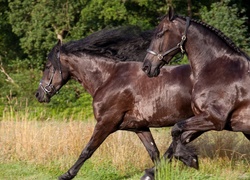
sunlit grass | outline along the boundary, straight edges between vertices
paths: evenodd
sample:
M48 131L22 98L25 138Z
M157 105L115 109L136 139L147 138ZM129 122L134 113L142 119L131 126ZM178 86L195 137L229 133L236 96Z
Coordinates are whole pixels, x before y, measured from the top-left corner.
M83 148L89 140L92 134L96 122L92 119L82 121L78 121L71 119L66 119L62 121L54 120L53 117L44 121L30 117L28 108L25 113L12 111L4 114L0 123L0 166L3 175L5 168L8 172L12 168L17 168L16 171L20 170L19 174L26 173L12 164L26 164L26 167L33 167L41 168L38 174L47 171L52 172L46 176L56 178L56 177L70 168L79 156ZM203 135L193 143L199 151L200 169L199 171L184 166L181 162L174 160L172 164L161 165L159 168L158 180L175 179L237 179L250 179L249 160L249 154L250 144L241 133L230 133L225 131L223 132L210 132ZM106 140L94 154L84 165L81 169L77 177L85 179L139 179L145 169L149 168L153 165L144 147L137 136L133 132L118 131L109 136ZM162 155L171 141L170 132L170 128L164 128L160 129L152 129L153 135Z
M69 119L62 121L57 121L52 118L50 120L40 121L30 119L28 113L22 113L18 114L18 112L8 113L0 122L0 161L6 163L19 162L23 162L37 166L42 166L53 169L54 168L63 172L70 168L77 159L83 148L89 140L92 134L96 122L92 119L81 121L76 121ZM115 173L119 172L119 176L127 176L127 174L133 174L136 172L142 172L145 167L150 167L153 165L143 145L134 133L130 132L118 131L107 138L106 140L87 162L88 163L94 163L95 167L98 166L107 168L108 166L112 171L109 173ZM85 170L86 166L84 165L81 170L82 172ZM106 172L107 176L109 174L107 170Z

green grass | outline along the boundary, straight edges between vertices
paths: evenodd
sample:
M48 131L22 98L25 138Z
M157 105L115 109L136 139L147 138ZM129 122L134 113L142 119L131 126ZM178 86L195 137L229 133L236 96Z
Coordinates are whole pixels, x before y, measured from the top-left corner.
M76 121L72 120L56 121L53 120L41 121L32 120L28 115L28 111L24 114L13 111L13 116L7 116L0 123L0 180L20 180L46 180L55 179L66 171L71 167L90 138L94 128L95 122L91 119L87 121ZM184 166L181 162L174 160L171 165L167 164L160 166L159 173L156 180L201 180L205 179L214 180L250 180L250 153L249 155L250 143L241 133L230 133L226 132L208 132L196 140L195 144L199 151L200 171ZM153 166L145 149L139 139L135 134L130 132L118 131L107 138L90 159L85 162L75 179L82 180L138 180L143 174L144 169ZM152 129L153 135L161 153L165 152L166 148L171 140L169 133L169 128L163 129Z
M46 167L41 166L37 166L33 164L29 164L20 162L14 162L10 163L0 163L0 180L53 180L57 179L57 177L64 173L64 172L58 169L53 169ZM96 166L90 162L85 162L84 167L80 170L78 174L74 179L79 180L134 180L138 180L142 176L142 172L136 172L130 173L126 175L122 174L116 169L109 164L103 164L103 166Z
M45 168L40 168L31 164L24 163L18 162L14 162L16 163L1 163L0 166L0 180L19 180L23 179L28 180L49 180L56 179L56 173L49 170Z
M166 162L161 162L161 165L158 166L158 169L156 177L157 180L180 180L178 179L185 180L237 180L235 179L242 180L248 180L250 179L250 175L249 166L243 161L238 161L237 164L232 165L232 161L231 163L229 159L221 159L223 158L214 159L202 158L204 159L200 159L200 166L199 170L196 170L192 168L185 166L182 162L175 160L170 164L164 163Z
M162 163L158 170L156 180L237 180L250 180L250 173L247 167L236 169L230 167L228 161L223 161L224 165L222 166L220 161L217 165L215 160L208 160L207 163L203 158L200 170L198 171L194 169L186 167L180 162L174 160L172 164L166 164ZM21 162L9 162L7 163L0 163L0 180L54 180L65 171L56 168L56 166L52 167L48 167ZM122 173L114 167L109 163L104 163L101 165L97 165L90 161L86 162L75 178L75 180L139 180L142 175L143 175L143 171L136 170L130 169L126 175L126 173ZM244 163L240 165L243 167Z

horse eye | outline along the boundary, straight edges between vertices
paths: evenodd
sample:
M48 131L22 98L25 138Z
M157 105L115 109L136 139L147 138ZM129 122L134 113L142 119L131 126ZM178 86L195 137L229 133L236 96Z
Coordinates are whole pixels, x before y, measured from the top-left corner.
M51 69L51 65L50 64L46 64L44 67L44 71L45 70L49 71Z
M157 34L157 38L161 38L164 34L166 31L164 31L166 30L162 31Z
M162 29L159 33L158 31L157 37L160 38L164 35L164 33L168 31L169 30L169 26L165 24L164 23Z

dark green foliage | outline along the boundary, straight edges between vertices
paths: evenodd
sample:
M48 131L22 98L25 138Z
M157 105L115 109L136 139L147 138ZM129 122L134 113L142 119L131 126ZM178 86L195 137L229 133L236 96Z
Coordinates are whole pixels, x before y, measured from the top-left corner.
M234 0L228 1L208 0L194 0L190 1L172 0L171 1L161 0L156 1L152 0L126 0L122 1L100 0L84 0L78 1L74 0L38 1L22 0L24 1L14 0L10 2L2 0L4 5L1 4L1 16L0 20L1 24L2 39L0 39L0 56L4 58L4 49L8 49L9 53L12 57L8 61L18 58L23 59L18 49L20 44L22 51L28 58L30 66L35 67L43 63L49 50L55 44L58 37L62 37L64 41L79 39L96 31L108 27L113 27L130 24L139 26L145 29L150 29L158 24L157 18L163 15L167 12L169 5L175 6L175 10L178 14L189 15L190 11L193 18L202 18L218 28L223 31L231 28L233 30L229 37L236 41L239 46L246 48L249 46L246 36L249 31L246 26L241 25L248 22L246 14L249 12L249 6L242 0L235 2ZM242 8L248 8L245 12ZM216 26L219 22L220 26Z
M29 57L32 62L37 61L41 63L49 50L55 44L58 37L62 37L66 41L74 39L78 39L89 34L106 27L112 27L131 24L133 25L137 25L146 29L151 28L158 24L157 18L165 13L166 5L164 0L155 2L151 0L141 1L135 1L131 0L123 1L108 1L104 0L78 1L74 0L70 1L66 0L56 1L38 1L23 0L25 1L14 0L8 4L10 10L8 11L9 19L9 23L11 24L13 32L19 37L20 43L23 50Z
M5 62L10 59L13 59L17 57L23 57L23 54L19 45L19 39L16 34L13 33L11 24L8 21L8 14L9 10L8 5L8 1L6 0L0 0L1 5L0 8L0 51L0 63Z
M83 88L78 82L72 81L68 82L60 91L59 94L55 95L51 100L50 104L43 104L39 103L35 97L35 93L42 75L40 70L30 69L25 69L23 68L8 75L14 80L15 84L9 82L4 74L0 73L0 85L1 89L0 94L0 117L2 117L4 113L9 113L12 111L28 111L30 116L43 120L46 120L51 118L60 119L68 119L72 118L81 120L86 119L92 115L92 98Z
M124 25L136 25L145 30L151 29L157 25L159 21L157 18L163 15L167 12L169 5L174 6L176 14L189 15L196 19L201 19L209 24L219 29L232 39L236 44L248 53L250 48L249 41L249 15L250 7L248 2L244 0L233 0L229 1L213 0L189 0L185 1L181 0L118 0L59 0L52 1L46 0L42 1L26 0L0 0L0 65L15 82L10 81L5 74L0 71L0 117L12 108L15 111L23 111L24 107L29 109L30 114L43 120L56 116L58 119L66 117L69 118L73 116L78 119L83 119L92 115L91 98L77 82L71 81L62 88L59 94L54 96L49 104L41 104L37 102L34 95L40 79L42 75L41 71L46 60L47 54L57 41L58 36L65 42L72 40L80 39L98 30L105 28L114 27ZM179 64L188 63L186 56Z
M246 9L241 9L239 10L236 5L237 4L231 4L233 5L229 6L228 5L230 1L229 0L225 0L221 2L212 3L210 10L208 8L204 7L203 8L200 12L202 20L204 21L225 33L228 37L232 39L235 44L246 51L250 52L250 47L249 45L250 41L250 37L246 34L248 34L248 30L246 25L245 24L248 18L245 15L240 18L240 14L244 14L245 10Z
M65 0L55 1L35 1L25 0L23 1L15 0L9 3L10 12L9 13L9 19L12 26L13 31L20 39L20 44L23 50L29 57L33 61L39 61L44 60L49 49L53 46L56 41L58 35L62 35L71 31L71 28L75 26L75 18L79 16L81 3L78 1L70 1Z

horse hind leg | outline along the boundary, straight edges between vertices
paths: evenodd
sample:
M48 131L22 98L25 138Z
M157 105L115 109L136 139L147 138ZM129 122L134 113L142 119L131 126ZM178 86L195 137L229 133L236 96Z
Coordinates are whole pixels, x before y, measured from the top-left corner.
M136 132L136 133L144 145L149 154L149 155L151 159L155 165L158 163L160 158L159 159L160 154L158 149L156 145L152 135L149 129L146 129L146 130L138 132ZM154 178L154 167L145 170L145 174L141 178L141 180L153 180Z
M143 144L147 151L150 157L154 164L158 162L159 160L160 153L159 152L158 147L157 147L152 135L149 129L144 130L139 132L136 132L137 135Z
M184 133L183 133L181 137L181 140L183 144L187 144L191 142L197 138L205 132L188 131ZM145 173L141 178L141 180L154 180L155 172L156 174L157 168L155 167L151 167L153 168L147 169L146 168ZM163 156L164 160L167 160L168 158L168 162L171 162L174 155L173 147L173 143L171 143L169 147L166 152L165 152ZM197 158L197 160L193 166L197 169L199 168L198 158L195 154L191 156L192 160L194 155ZM192 161L188 160L190 161L188 162L194 162ZM183 156L182 154L181 156Z

